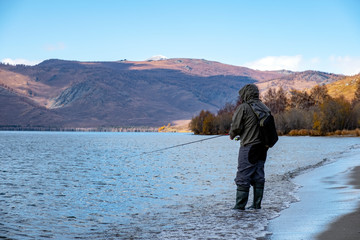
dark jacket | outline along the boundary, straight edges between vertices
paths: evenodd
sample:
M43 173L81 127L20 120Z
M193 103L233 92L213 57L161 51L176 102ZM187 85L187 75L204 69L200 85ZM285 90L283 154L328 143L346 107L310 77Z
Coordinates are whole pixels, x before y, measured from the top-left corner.
M232 121L231 128L229 133L231 138L233 138L238 135L240 136L241 146L244 146L250 144L256 144L261 142L260 135L260 131L258 123L258 119L249 104L255 105L256 108L259 108L266 112L270 112L269 108L259 100L259 91L256 85L252 84L248 84L242 88L239 92L239 94L243 102L237 108L233 116Z

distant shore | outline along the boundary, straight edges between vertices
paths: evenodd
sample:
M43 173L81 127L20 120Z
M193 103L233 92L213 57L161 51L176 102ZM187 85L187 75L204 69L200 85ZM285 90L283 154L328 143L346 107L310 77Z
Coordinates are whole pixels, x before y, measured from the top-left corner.
M192 132L189 127L189 124L191 120L175 120L177 121L173 121L172 124L170 122L169 124L165 126L165 125L159 128L158 131L161 132Z
M158 132L158 128L156 127L104 127L84 128L61 127L46 127L40 126L36 127L32 126L27 127L17 126L0 126L0 131L49 131L70 132Z
M65 127L43 126L32 126L10 125L0 125L0 131L50 131L73 132L181 132L179 133L188 132L192 132L189 128L189 122L192 120L177 120L160 127L137 126L119 127Z
M31 126L9 125L0 125L0 131L48 131L71 132L158 132L189 133L193 133L189 127L190 120L177 120L160 127L137 126L123 127L63 127L41 126ZM279 136L301 136L324 137L334 136L339 137L360 137L360 129L350 130L338 130L334 132L330 132L323 135L314 131L307 130L301 129L303 130L292 130L289 134L281 135Z

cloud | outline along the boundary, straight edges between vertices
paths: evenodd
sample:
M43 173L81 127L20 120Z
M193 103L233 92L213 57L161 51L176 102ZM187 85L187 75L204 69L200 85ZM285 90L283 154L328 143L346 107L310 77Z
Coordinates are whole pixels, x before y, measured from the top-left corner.
M44 48L45 50L50 52L54 51L58 51L63 50L66 48L65 44L61 42L54 44L48 44L44 46Z
M316 57L311 59L310 60L310 64L319 64L321 60L319 59L321 58Z
M16 65L29 65L31 66L39 64L42 61L35 61L23 59L17 59L5 58L4 60L3 58L1 62L5 64Z
M330 64L329 64L334 71L347 75L354 75L360 73L360 57L344 56L330 56L329 58Z
M317 57L309 58L305 58L301 55L297 55L295 56L268 56L252 62L245 63L244 66L254 69L263 70L279 70L304 71L309 70L322 71L332 73L348 75L354 75L360 73L360 57L348 56L331 56L323 58Z
M302 56L301 55L297 55L295 56L268 56L252 62L245 63L244 66L254 69L263 70L281 70L285 69L287 70L298 71L300 68L302 60Z

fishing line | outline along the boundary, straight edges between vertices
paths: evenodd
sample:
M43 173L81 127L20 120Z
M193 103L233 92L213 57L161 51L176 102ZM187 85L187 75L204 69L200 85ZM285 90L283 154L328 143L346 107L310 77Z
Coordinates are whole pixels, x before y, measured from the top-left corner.
M164 148L151 151L145 152L143 152L139 154L131 156L129 157L135 157L143 155L145 155L149 154L166 150L183 146L187 145L204 141L217 138L220 137L227 136L225 135L219 135L211 137L210 137L203 139L190 142L176 145Z

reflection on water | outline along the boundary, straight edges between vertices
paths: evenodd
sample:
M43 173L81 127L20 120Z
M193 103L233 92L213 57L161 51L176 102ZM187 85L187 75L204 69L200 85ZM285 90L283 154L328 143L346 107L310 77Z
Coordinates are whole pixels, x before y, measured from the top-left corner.
M267 180L262 210L239 212L231 210L235 199L235 187L233 180L235 176L239 143L229 140L226 136L150 154L138 155L141 153L202 139L207 137L188 134L144 133L65 133L43 132L0 132L0 237L20 239L42 239L46 238L67 239L79 238L122 239L253 239L266 234L265 227L270 219L278 215L281 210L297 199L294 195L295 185L289 181L289 176L316 164L324 159L334 160L357 142L352 138L336 138L282 137L276 146L269 151L269 157L266 166Z

